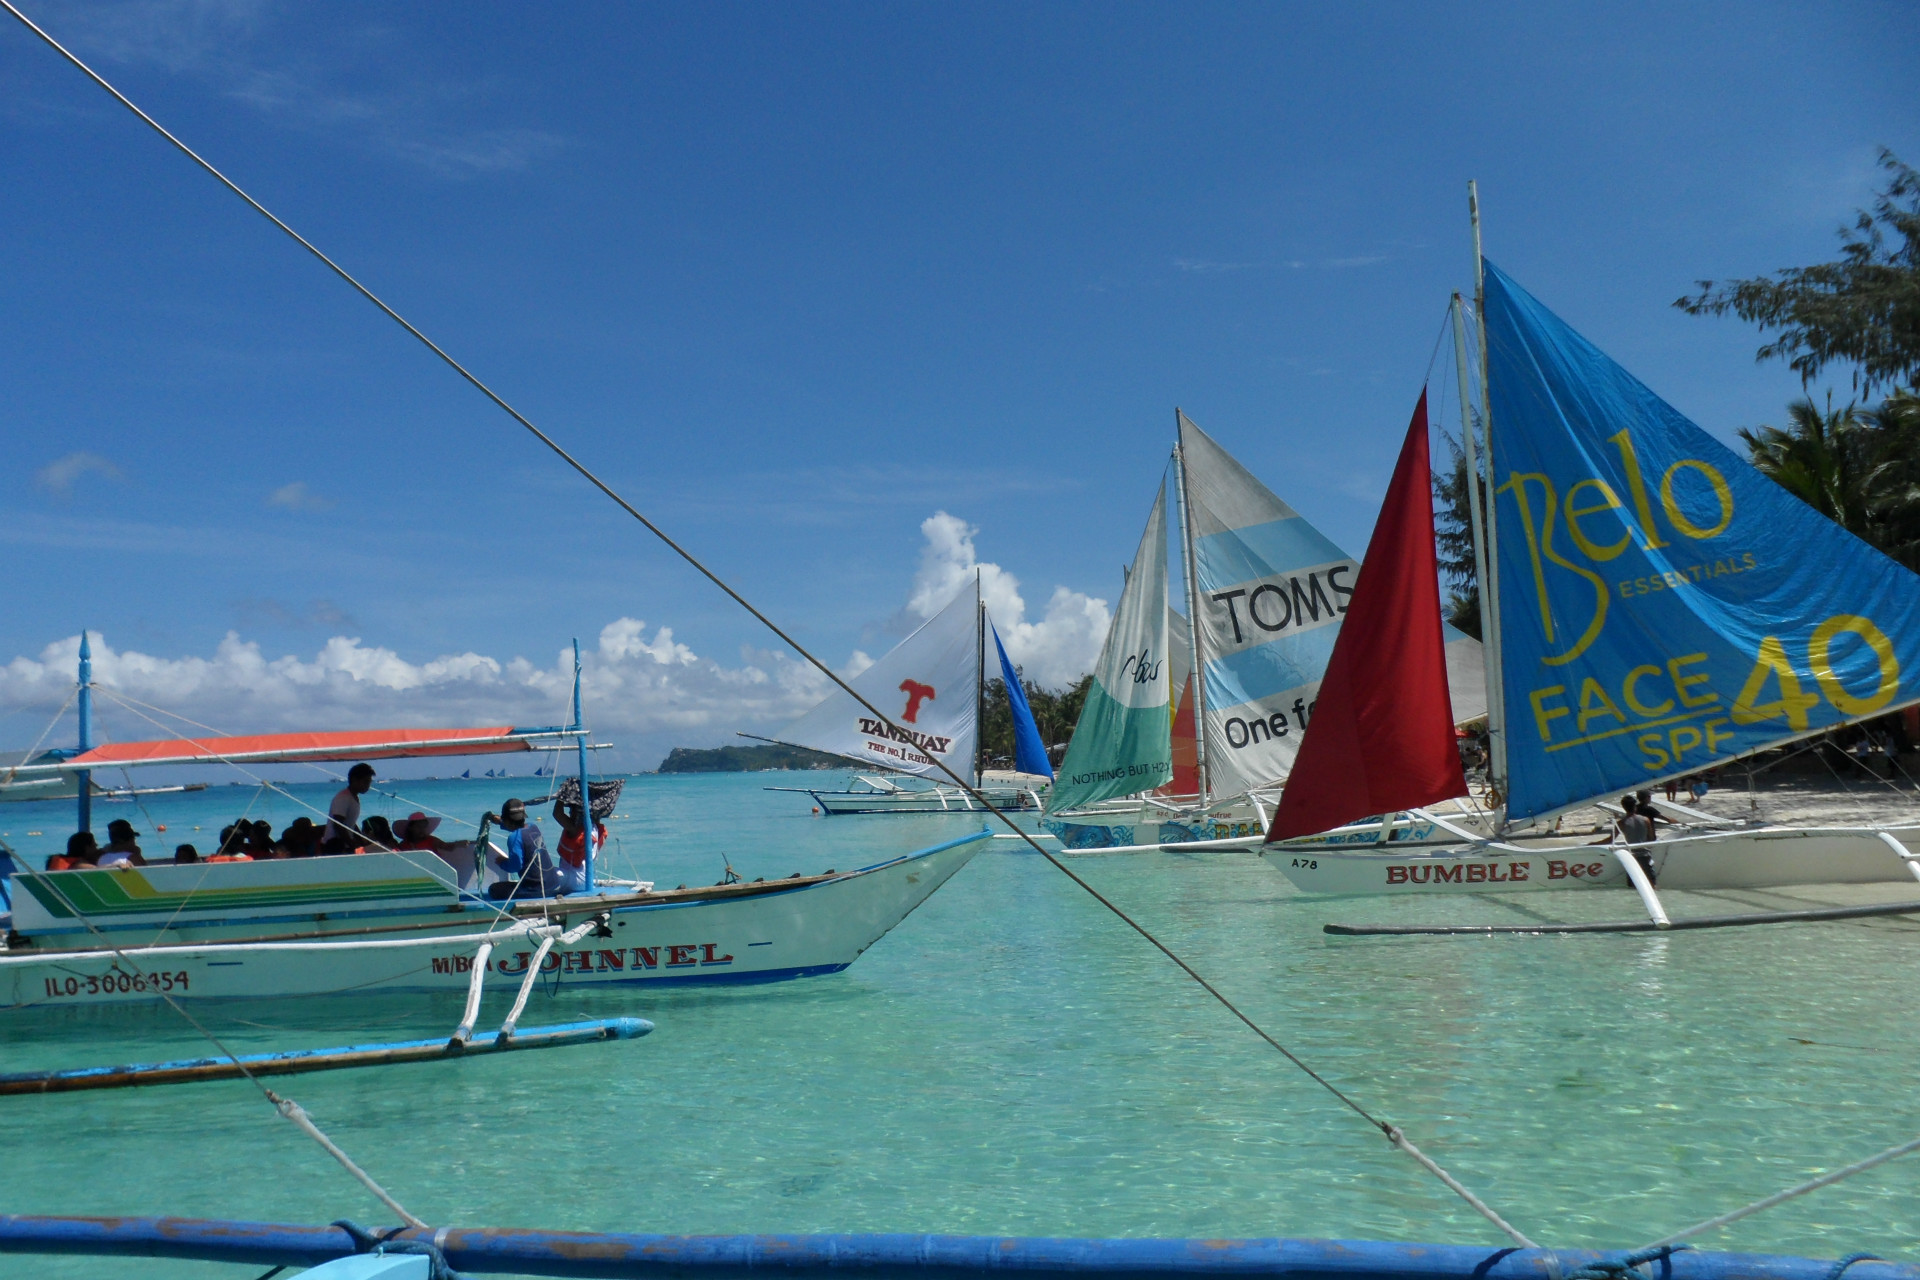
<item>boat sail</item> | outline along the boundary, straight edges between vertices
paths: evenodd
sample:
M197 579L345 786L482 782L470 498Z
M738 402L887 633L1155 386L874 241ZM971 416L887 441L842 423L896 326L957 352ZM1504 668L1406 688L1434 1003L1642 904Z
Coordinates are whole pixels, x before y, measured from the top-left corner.
M778 787L768 789L809 795L821 815L931 813L978 810L981 802L965 788L951 784L941 764L974 783L974 790L995 809L1035 809L1048 777L1031 771L983 775L978 769L979 719L986 635L992 627L982 604L978 574L940 611L849 683L873 706L892 712L894 726L876 718L851 695L840 689L767 740L824 752L880 772L856 776L845 789ZM1025 706L1014 706L1016 725ZM925 785L903 785L902 776Z
M1165 485L1157 494L1092 679L1083 710L1048 800L1048 815L1154 789L1172 779L1173 765L1168 659L1168 581Z
M1320 684L1349 603L1360 565L1268 488L1182 412L1176 409L1175 490L1180 497L1188 615L1171 614L1182 634L1170 639L1175 661L1173 747L1175 766L1170 785L1134 804L1068 808L1057 790L1046 827L1071 849L1149 848L1168 843L1227 842L1251 848L1261 843L1319 693ZM1448 626L1444 630L1454 723L1472 722L1486 713L1483 659L1478 642ZM1433 834L1431 822L1415 822L1416 833ZM1194 667L1191 683L1179 678L1184 666ZM1084 720L1073 741L1078 744L1089 727Z
M1495 719L1497 785L1506 795L1505 827L1543 820L1600 798L1689 774L1920 701L1907 677L1920 661L1920 579L1760 474L1664 401L1489 262L1485 264L1483 316L1492 484L1489 593L1502 709ZM1660 841L1643 847L1646 871L1624 850L1587 850L1570 863L1569 843L1517 838L1395 853L1342 853L1273 859L1302 888L1340 894L1635 886L1657 926L1669 923L1653 888L1724 888L1920 879L1920 865L1892 829L1756 827Z

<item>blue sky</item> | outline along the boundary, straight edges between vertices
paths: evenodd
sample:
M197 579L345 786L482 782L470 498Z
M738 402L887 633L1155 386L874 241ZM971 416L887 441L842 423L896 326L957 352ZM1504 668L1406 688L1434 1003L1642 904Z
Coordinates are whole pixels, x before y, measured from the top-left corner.
M1754 331L1669 307L1693 282L1830 258L1836 226L1872 194L1878 145L1920 161L1920 11L1902 4L1631 6L630 5L462 6L37 2L27 12L419 324L835 664L893 643L917 584L977 555L1019 586L1033 664L1062 672L1085 647L1092 599L1112 601L1169 447L1176 403L1342 546L1360 551L1438 333L1448 292L1471 283L1463 184L1480 180L1490 257L1680 408L1716 434L1780 417L1797 379L1753 362ZM600 719L643 767L674 743L713 743L778 720L814 689L741 614L384 319L12 23L0 30L7 196L0 204L0 367L8 607L0 617L0 745L30 743L52 711L50 647L91 626L119 656L122 687L228 730L529 717L557 693L555 655L577 633L605 667Z

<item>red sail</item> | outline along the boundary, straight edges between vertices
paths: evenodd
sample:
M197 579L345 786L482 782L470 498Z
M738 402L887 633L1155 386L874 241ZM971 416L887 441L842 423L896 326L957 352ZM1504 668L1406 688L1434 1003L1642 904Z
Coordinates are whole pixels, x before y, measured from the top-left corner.
M1313 834L1359 819L1468 794L1454 735L1444 650L1434 536L1426 395L1422 392L1302 741L1267 839L1275 841Z

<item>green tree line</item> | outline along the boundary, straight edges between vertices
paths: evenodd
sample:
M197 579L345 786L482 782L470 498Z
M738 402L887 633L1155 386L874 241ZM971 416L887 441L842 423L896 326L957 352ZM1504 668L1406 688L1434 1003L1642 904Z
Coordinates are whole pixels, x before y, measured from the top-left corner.
M1043 742L1057 763L1060 753L1052 749L1069 743L1092 682L1090 673L1064 689L1048 690L1021 676L1021 680ZM996 678L987 683L980 732L987 768L1011 768L1015 756L1012 716L1004 680Z

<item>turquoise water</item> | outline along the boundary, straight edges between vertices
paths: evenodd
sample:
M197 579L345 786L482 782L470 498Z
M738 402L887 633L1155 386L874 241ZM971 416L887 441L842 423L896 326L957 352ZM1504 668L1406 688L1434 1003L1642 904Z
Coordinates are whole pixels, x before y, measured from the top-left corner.
M290 1078L283 1088L421 1218L438 1223L683 1232L891 1231L1077 1235L1322 1236L1500 1243L1480 1219L1244 1028L1047 863L1000 840L843 975L765 987L536 997L528 1023L637 1012L659 1026L640 1041L473 1061ZM1321 923L1414 912L1457 919L1518 919L1492 902L1310 901L1250 854L1079 858L1074 867L1163 937L1279 1038L1412 1138L1537 1240L1561 1246L1629 1247L1920 1133L1910 1069L1920 1057L1917 926L1888 920L1650 936L1375 939L1324 936ZM148 1090L0 1100L8 1162L2 1211L203 1215L301 1222L389 1216L242 1081ZM849 867L953 836L978 818L813 818L804 797L762 791L804 775L635 777L613 825L613 870L675 884L717 880L725 857L746 877ZM1701 1243L1826 1257L1859 1250L1909 1257L1920 1228L1920 1156L1752 1218ZM457 999L385 999L206 1007L203 1014L236 1049L273 1049L436 1034L458 1021ZM0 1070L196 1055L203 1044L169 1012L60 1010L0 1019ZM253 793L227 788L100 810L169 825L168 843L198 822L204 845ZM0 1259L0 1277L240 1275L200 1265ZM0 810L14 845L42 858L67 831L68 805ZM512 787L478 782L405 783L407 796L462 815L500 804ZM1566 917L1631 915L1629 894L1531 895L1524 905ZM1675 913L1735 910L1727 899L1673 895Z

